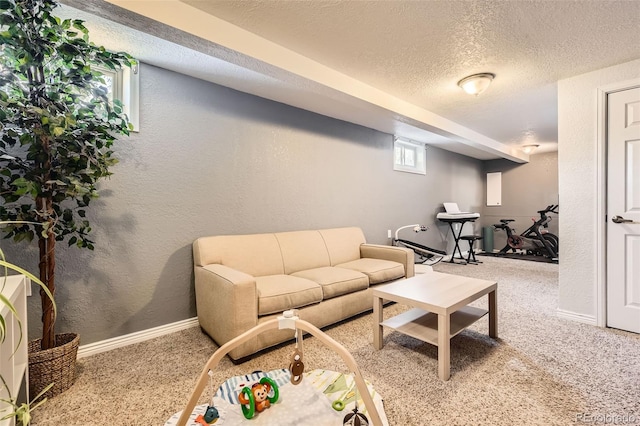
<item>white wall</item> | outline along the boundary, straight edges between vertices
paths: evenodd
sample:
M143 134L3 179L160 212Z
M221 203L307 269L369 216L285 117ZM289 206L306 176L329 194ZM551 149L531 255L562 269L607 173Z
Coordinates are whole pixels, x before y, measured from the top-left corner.
M600 164L598 156L597 99L598 88L640 77L640 59L559 81L558 86L558 134L559 192L561 209L560 224L561 258L559 268L559 314L592 323L596 322L597 303L596 296L598 267L597 260L597 242L595 237L596 225L599 220L605 220L597 212L599 187L598 180L598 169Z

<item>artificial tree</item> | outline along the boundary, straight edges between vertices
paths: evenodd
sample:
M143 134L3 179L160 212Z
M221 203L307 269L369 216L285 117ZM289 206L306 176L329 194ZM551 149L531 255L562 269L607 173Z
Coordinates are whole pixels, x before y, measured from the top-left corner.
M112 69L133 65L133 60L127 53L113 53L90 42L87 29L80 20L60 19L52 14L58 2L52 0L0 0L0 202L0 221L13 222L1 228L7 237L17 242L37 240L39 249L39 277L55 297L55 253L57 241L66 241L69 245L93 250L94 246L89 237L91 228L85 212L91 200L97 197L97 182L111 174L110 169L117 161L111 148L119 135L129 135L130 126L119 101L109 101L106 81L96 66ZM43 331L41 346L44 351L55 346L55 317L51 298L41 290Z

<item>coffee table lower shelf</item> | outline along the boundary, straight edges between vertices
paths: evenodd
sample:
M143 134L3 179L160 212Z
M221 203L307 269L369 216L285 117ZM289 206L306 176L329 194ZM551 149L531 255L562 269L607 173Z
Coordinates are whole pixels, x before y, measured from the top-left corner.
M390 328L402 333L434 345L438 347L438 315L418 308L415 308L383 321L380 325ZM449 338L453 337L487 314L488 310L470 306L465 306L450 315L450 333Z

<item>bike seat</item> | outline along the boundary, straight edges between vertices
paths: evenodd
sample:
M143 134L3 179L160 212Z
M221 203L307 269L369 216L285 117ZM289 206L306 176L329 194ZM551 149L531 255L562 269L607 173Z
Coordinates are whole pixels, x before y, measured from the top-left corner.
M500 222L504 224L507 224L511 222L515 221L515 219L500 219Z

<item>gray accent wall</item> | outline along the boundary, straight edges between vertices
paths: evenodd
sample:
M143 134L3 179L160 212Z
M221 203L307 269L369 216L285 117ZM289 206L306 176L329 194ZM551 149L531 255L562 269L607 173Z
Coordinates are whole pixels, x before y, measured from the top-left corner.
M531 155L529 163L518 164L505 160L492 160L484 162L484 198L486 202L486 173L497 172L502 172L502 202L500 206L482 206L480 223L484 227L499 223L501 219L515 219L511 224L518 235L532 225L532 218L539 218L537 211L545 209L549 204L559 204L558 187L558 152L549 152ZM506 232L497 230L494 234L494 248L500 251L506 244ZM550 214L551 220L548 231L558 236L559 215Z
M82 345L190 318L196 316L191 245L196 237L220 234L240 234L350 226L360 226L371 243L390 244L386 230L413 223L430 225L429 231L416 235L409 231L404 237L441 249L452 247L448 229L434 220L444 201L457 201L463 209L479 210L483 203L483 162L435 148L427 147L427 176L393 171L393 136L249 95L145 64L141 65L140 131L116 144L120 163L113 168L114 175L100 185L101 197L93 202L88 214L92 224L96 251L67 248L65 243L58 244L57 267L58 332L79 332ZM5 240L1 244L9 259L37 272L37 245L15 245ZM29 338L40 337L40 302L37 293L29 299Z

